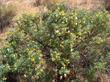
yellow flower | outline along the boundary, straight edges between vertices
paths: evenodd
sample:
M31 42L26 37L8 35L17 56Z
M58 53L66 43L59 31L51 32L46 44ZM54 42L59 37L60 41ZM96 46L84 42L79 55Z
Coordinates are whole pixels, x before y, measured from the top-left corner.
M31 58L31 61L34 62L35 62L35 58Z
M41 59L40 64L43 64L41 65L45 64L45 60L43 59Z
M63 11L59 12L62 14L60 15L65 15L65 12Z
M64 48L64 45L62 44L59 45L61 46L59 47Z

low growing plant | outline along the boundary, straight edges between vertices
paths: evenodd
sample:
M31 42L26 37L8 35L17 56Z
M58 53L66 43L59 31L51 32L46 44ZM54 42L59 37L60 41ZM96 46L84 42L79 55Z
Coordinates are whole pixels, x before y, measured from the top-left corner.
M97 71L98 72L104 73L106 71L106 67L109 60L109 44L106 43L106 38L108 38L110 34L109 29L110 31L110 15L105 11L94 11L96 12L91 11L79 10L75 9L71 11L67 10L64 5L57 5L56 7L51 10L45 13L41 16L42 15L23 15L18 22L18 25L16 31L12 32L8 38L7 39L7 45L2 49L1 50L1 54L3 57L3 63L0 67L1 71L0 73L2 81L3 80L9 80L12 78L7 78L10 72L15 74L24 75L28 80L28 82L33 82L33 80L37 82L90 82L94 81L94 79L98 81L96 75Z

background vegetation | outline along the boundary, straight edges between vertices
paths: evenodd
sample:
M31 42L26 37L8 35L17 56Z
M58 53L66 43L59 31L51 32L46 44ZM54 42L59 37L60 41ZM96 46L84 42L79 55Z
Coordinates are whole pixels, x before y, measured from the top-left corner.
M13 18L15 15L15 11L13 6L11 5L7 5L0 3L0 31L2 32L4 27L8 26L11 22Z

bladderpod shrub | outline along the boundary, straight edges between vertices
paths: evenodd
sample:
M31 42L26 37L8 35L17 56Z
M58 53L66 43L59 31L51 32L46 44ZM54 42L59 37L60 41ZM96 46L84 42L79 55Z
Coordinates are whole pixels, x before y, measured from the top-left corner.
M110 15L105 11L89 11L74 9L70 11L68 11L64 5L58 5L53 8L47 12L42 15L23 15L18 22L17 30L13 32L12 33L7 39L7 45L2 49L1 50L1 54L3 57L3 63L0 68L4 71L0 72L2 76L3 81L5 77L6 80L10 78L7 78L7 74L11 72L16 74L23 75L28 79L28 82L33 82L33 80L39 82L53 82L51 81L58 82L92 82L93 80L97 80L97 72L105 73L107 64L108 64L109 58L109 44L106 43L106 39L108 38L110 34L109 29L110 31Z

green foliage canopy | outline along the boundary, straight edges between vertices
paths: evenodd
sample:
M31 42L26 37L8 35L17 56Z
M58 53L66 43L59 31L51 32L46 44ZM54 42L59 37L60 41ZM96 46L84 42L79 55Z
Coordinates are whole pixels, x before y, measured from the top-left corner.
M30 80L27 81L31 82L33 77L38 82L52 82L53 80L56 82L81 82L81 78L84 78L82 82L90 82L95 78L96 74L98 71L103 72L106 70L107 63L109 59L109 44L107 44L106 40L109 36L110 34L109 29L110 31L110 15L105 11L94 11L96 12L74 9L76 10L69 11L62 5L58 6L56 6L51 10L41 15L23 15L18 22L17 28L16 31L12 32L8 38L7 39L8 42L6 46L2 49L1 48L1 53L3 57L3 63L0 67L0 68L4 71L0 72L2 76L1 78L4 79L6 76L8 72L23 74Z

